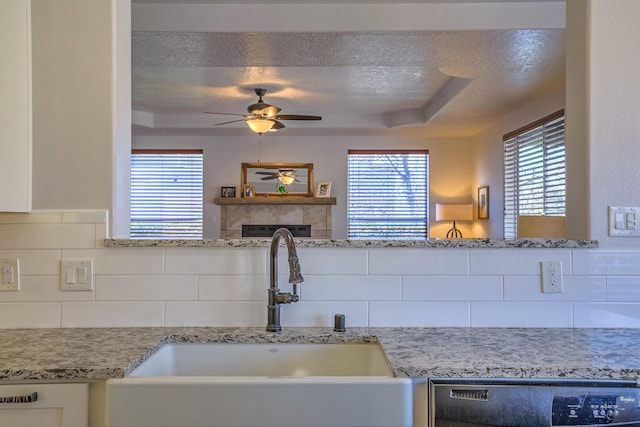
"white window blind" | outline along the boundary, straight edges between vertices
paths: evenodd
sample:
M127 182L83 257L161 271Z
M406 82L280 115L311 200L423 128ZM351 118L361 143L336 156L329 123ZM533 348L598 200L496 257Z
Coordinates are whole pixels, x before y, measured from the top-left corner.
M513 239L517 238L518 217L543 215L552 216L565 216L566 210L565 144L564 139L564 110L561 110L531 124L504 136L504 239Z
M428 150L348 150L348 239L426 239L428 235Z
M156 239L202 239L203 224L203 155L201 150L133 150L131 161L131 215L130 236L133 240L137 238Z

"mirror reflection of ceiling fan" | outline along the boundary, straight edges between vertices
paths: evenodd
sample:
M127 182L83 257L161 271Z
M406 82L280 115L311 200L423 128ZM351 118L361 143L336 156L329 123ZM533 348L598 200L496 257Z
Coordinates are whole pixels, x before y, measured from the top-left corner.
M267 175L259 179L265 181L267 180L278 179L278 181L285 185L289 185L294 182L301 182L296 178L294 169L280 169L276 172L272 172L260 171L254 173L257 175Z
M223 125L236 122L245 121L251 130L260 135L268 131L276 131L286 126L280 121L293 120L321 120L321 116L282 114L278 114L282 109L265 103L262 98L268 91L264 88L255 88L254 91L259 98L257 102L246 107L249 114L220 113L218 112L204 112L208 114L240 116L244 118L225 122L215 124L215 126Z

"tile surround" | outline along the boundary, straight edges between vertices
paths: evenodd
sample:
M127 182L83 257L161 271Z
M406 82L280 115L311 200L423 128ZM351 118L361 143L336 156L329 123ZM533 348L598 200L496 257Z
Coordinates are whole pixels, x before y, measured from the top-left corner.
M640 250L606 250L573 246L541 249L533 248L501 249L482 247L419 247L399 248L361 245L322 247L302 243L298 250L305 281L301 286L302 302L282 308L282 324L290 326L331 326L335 312L345 313L350 326L415 326L578 327L640 327ZM265 303L268 283L268 246L168 247L103 247L107 226L107 211L37 211L30 214L0 214L0 258L20 258L22 291L0 293L0 328L179 326L263 326L266 315ZM89 258L94 259L95 291L61 292L59 288L59 260ZM541 294L539 278L539 261L551 259L562 260L564 293L559 294ZM279 256L280 288L288 290L286 256ZM300 216L314 223L320 221L305 207L285 213L291 218Z
M283 205L243 204L237 205L229 204L220 206L221 218L221 239L237 239L242 237L242 225L288 224L295 225L302 224L311 225L311 238L318 239L331 239L331 205Z

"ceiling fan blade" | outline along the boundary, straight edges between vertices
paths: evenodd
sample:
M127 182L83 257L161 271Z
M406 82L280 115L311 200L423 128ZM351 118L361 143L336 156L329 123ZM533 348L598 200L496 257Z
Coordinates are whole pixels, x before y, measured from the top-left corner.
M272 131L277 131L277 130L285 128L285 125L282 123L276 120L272 120L274 121L274 126L269 130Z
M281 120L321 120L322 118L321 116L301 115L279 115L275 117L274 118L274 119Z
M245 115L241 114L229 113L211 112L203 112L206 114L224 115L238 116L243 117L248 117Z
M279 174L276 172L271 172L261 171L257 171L253 173L255 174L266 175L276 176Z
M223 125L227 124L239 122L245 122L245 120L243 119L237 119L239 120L235 120L219 123L213 125L216 126Z

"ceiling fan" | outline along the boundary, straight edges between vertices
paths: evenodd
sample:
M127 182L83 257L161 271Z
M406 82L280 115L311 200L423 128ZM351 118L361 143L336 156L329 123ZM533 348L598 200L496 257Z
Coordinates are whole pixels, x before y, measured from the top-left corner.
M286 126L280 121L285 120L321 120L321 116L302 115L282 114L284 115L277 114L282 110L278 107L274 106L265 103L262 98L268 91L264 88L255 88L254 90L259 99L256 103L252 104L247 107L248 114L221 113L217 112L204 112L207 114L228 115L244 117L240 119L215 124L217 126L236 122L245 121L251 130L260 135L268 131L275 131L283 128Z
M265 177L259 178L263 181L276 179L280 182L285 185L289 185L295 182L301 182L296 178L294 169L278 169L278 172L273 172L259 171L254 173L257 175L266 175Z

